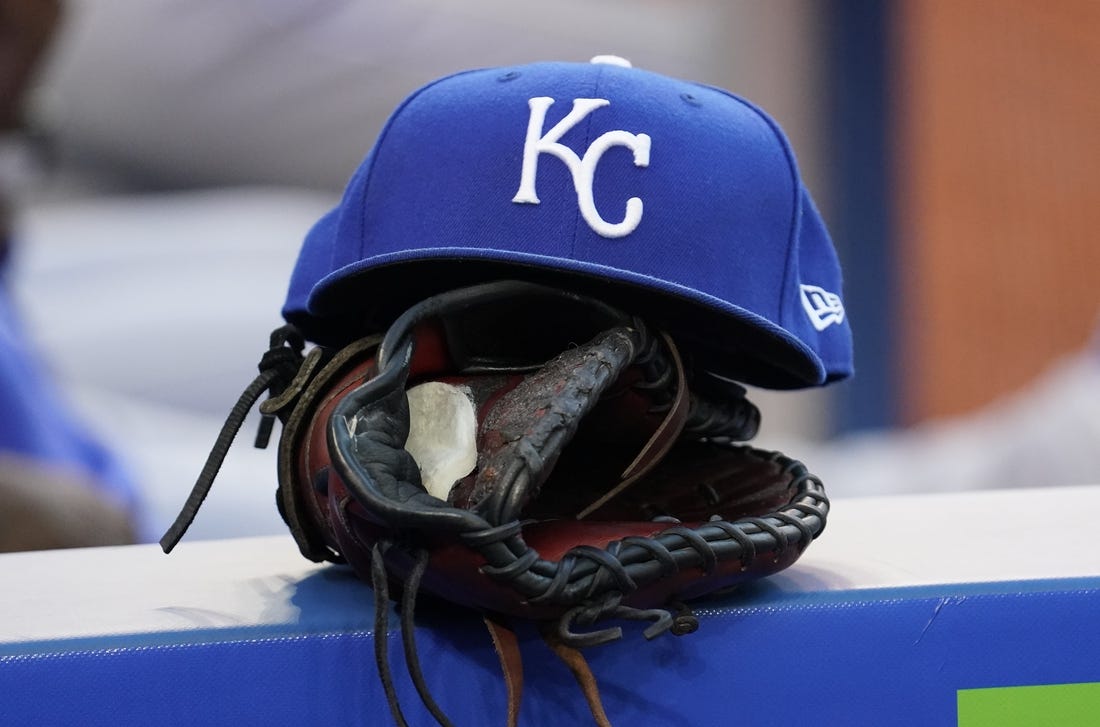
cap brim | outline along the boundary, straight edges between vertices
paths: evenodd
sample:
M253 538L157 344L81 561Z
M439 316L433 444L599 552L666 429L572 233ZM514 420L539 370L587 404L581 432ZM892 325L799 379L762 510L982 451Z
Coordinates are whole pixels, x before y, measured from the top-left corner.
M695 290L637 273L592 264L509 251L461 248L424 248L372 257L339 268L320 280L309 296L306 310L284 310L284 315L319 343L338 345L385 327L409 306L429 296L449 289L500 279L519 279L567 288L603 300L672 333L686 352L705 370L752 385L776 389L794 389L818 386L830 379L822 360L796 336L761 316Z

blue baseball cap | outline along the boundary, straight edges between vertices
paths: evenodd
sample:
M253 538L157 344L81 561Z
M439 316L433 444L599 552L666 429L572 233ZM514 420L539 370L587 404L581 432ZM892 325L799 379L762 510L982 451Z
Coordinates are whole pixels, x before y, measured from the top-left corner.
M397 108L348 185L340 203L308 232L291 280L283 315L317 343L336 345L388 325L407 305L444 290L499 278L526 279L600 297L671 332L697 367L756 386L799 389L845 378L852 373L851 335L843 305L840 267L825 226L801 180L791 148L778 125L756 106L726 91L637 69L615 57L598 57L591 63L550 62L456 73L419 89Z

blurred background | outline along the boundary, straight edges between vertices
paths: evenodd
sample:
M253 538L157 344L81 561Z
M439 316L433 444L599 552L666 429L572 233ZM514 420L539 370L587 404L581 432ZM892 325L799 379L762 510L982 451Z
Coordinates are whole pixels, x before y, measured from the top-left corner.
M63 5L56 35L25 99L18 179L5 187L13 208L10 286L28 335L79 417L123 458L141 497L141 538L158 537L182 503L228 409L251 377L278 315L291 267L305 231L335 200L392 109L421 84L459 69L540 60L584 60L605 52L628 57L635 66L724 87L761 104L784 127L841 255L856 346L857 377L828 391L756 394L764 415L763 445L782 447L823 476L834 495L1100 482L1100 354L1094 341L1100 307L1100 205L1093 203L1100 191L1100 4L1089 0L892 0L692 0L569 0L548 5L494 0L380 2L259 0L71 0ZM191 536L224 537L284 531L274 508L274 453L251 450L249 423Z

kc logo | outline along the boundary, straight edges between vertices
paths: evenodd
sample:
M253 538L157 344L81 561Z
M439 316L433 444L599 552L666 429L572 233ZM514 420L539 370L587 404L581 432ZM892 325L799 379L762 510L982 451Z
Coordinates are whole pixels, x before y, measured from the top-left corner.
M596 167L604 153L613 146L625 146L633 152L634 166L648 167L651 141L647 134L633 134L623 130L608 131L593 141L581 157L559 141L563 135L596 109L610 105L607 99L574 99L571 112L543 135L546 112L555 101L548 97L536 97L529 100L530 115L524 148L520 186L512 202L517 203L536 204L540 202L536 192L536 179L539 157L542 153L552 154L565 163L571 174L582 217L595 232L607 238L623 237L634 231L640 223L643 212L643 201L637 197L628 198L624 218L621 222L611 223L602 218L596 208L593 195L593 181Z

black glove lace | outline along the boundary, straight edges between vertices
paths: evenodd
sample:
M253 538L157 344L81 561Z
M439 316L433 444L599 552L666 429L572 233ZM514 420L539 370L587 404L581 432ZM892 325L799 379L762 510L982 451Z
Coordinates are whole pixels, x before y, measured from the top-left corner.
M178 543L192 523L209 492L235 438L251 409L264 392L270 392L272 396L278 396L291 382L302 363L303 338L294 327L288 325L278 329L271 334L269 350L265 353L259 365L260 373L244 391L230 412L183 507L173 523L159 541L164 552L169 553ZM256 442L258 446L264 446L271 431L271 419L266 415Z
M400 622L405 659L410 677L423 703L441 727L454 727L452 723L432 697L420 665L415 639L414 610L420 582L428 566L429 554L428 550L420 549L414 553L415 562L405 580L401 603ZM388 578L384 557L385 552L392 545L388 542L379 542L372 548L371 577L375 610L375 636L374 640L376 664L391 713L398 727L407 727L393 683L393 678L388 655L388 619L389 599Z

